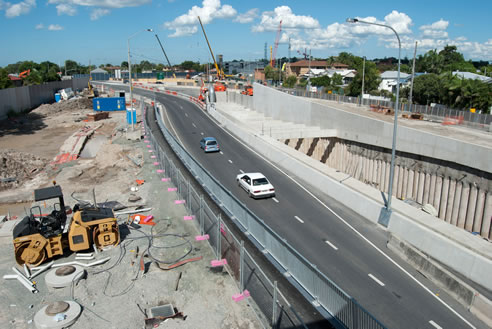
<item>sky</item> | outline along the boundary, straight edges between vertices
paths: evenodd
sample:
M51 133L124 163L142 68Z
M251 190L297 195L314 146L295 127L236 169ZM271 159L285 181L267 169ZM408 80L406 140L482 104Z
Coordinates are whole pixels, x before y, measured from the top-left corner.
M398 57L398 43L395 34L388 28L360 23L347 23L346 18L353 17L369 22L388 25L395 29L401 40L401 58L412 58L416 41L418 43L417 54L422 54L432 49L440 50L448 44L456 46L466 59L492 61L492 0L426 0L400 1L360 0L350 1L304 0L279 1L185 0L0 0L0 67L25 60L40 62L48 60L63 66L68 58L84 65L95 64L119 65L128 59L128 46L129 42L132 64L143 60L167 64L154 34L158 35L172 64L178 64L186 60L204 63L212 60L197 18L200 15L215 56L222 54L225 61L241 59L251 61L264 58L265 44L270 58L270 47L274 45L280 21L282 25L276 58L289 56L289 43L291 56L302 57L302 52L311 52L312 56L322 58L338 55L342 51L369 58Z

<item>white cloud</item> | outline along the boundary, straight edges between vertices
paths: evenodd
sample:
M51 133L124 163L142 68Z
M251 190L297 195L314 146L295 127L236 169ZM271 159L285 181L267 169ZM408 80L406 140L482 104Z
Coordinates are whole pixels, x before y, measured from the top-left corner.
M236 22L238 22L242 24L249 23L251 23L254 19L258 17L258 8L253 8L242 14L240 14L233 20Z
M196 33L198 29L197 28L198 21L197 16L199 16L203 24L210 24L214 19L223 18L231 18L236 16L237 12L231 5L221 5L221 0L203 0L202 5L204 7L193 6L187 13L177 17L172 22L164 22L163 27L169 30L175 30L175 32L168 36L172 37L187 36Z
M73 16L77 13L77 9L72 5L64 3L61 3L56 6L58 15L66 15Z
M110 14L110 10L109 9L97 8L91 12L90 19L94 21L94 20L98 20L100 18L109 14Z
M24 1L14 4L12 4L8 2L4 2L2 3L2 7L6 9L5 15L8 19L9 18L17 17L21 15L28 14L32 8L36 6L36 1L34 0L24 0Z
M441 18L439 21L435 22L430 25L422 25L419 29L421 30L424 37L437 39L448 38L448 33L445 31L449 25L449 22L444 20Z
M140 6L146 4L151 3L151 0L48 0L48 4L65 4L75 6L95 7L110 8L118 8L133 7Z
M44 24L40 23L41 24L37 24L35 27L36 30L44 29Z
M194 34L198 31L198 27L196 26L184 26L180 27L176 27L175 29L175 32L167 36L172 37L176 37L189 36Z
M320 27L318 20L317 20L310 16L295 15L292 11L290 7L286 6L275 7L274 12L270 11L262 12L260 24L252 27L252 31L254 32L277 31L280 21L282 21L282 29L293 29L297 30L302 29L312 29Z
M50 31L59 31L64 29L63 27L57 24L50 24L47 29Z

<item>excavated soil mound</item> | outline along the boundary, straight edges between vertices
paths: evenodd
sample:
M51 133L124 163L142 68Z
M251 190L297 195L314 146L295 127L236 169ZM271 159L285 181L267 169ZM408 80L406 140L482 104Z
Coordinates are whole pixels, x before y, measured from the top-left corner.
M47 166L49 162L49 159L39 157L29 153L21 152L10 149L5 150L0 150L0 191L18 187L22 185L22 183L31 178Z
M92 101L93 100L86 97L76 97L71 99L51 104L45 104L41 105L32 111L38 114L45 115L49 115L63 111L65 112L67 111L71 112L72 111L78 111L82 109L92 109L93 106Z

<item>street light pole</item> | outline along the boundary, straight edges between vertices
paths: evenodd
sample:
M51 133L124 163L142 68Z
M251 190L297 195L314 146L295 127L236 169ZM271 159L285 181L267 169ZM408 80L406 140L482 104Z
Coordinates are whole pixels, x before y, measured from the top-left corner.
M130 45L130 39L140 33L145 31L149 32L153 32L153 30L151 29L146 29L141 31L137 32L132 35L127 39L128 53L128 63L129 75L130 95L130 112L132 128L132 132L134 129L134 120L133 95L133 90L132 79L131 66Z
M398 61L397 82L397 87L396 100L394 114L394 127L393 131L392 152L390 170L390 178L388 194L388 199L386 205L386 209L388 212L388 216L391 212L392 194L393 189L394 173L395 161L396 145L397 123L399 103L400 77L400 71L401 45L400 38L398 34L394 28L388 25L381 24L364 21L360 20L356 18L348 18L346 21L350 23L362 23L372 25L380 26L391 29L395 34L397 38L399 47Z
M362 85L361 96L361 100L360 104L362 107L363 103L364 90L365 76L365 61L366 59L364 55L363 60L363 64L362 81Z

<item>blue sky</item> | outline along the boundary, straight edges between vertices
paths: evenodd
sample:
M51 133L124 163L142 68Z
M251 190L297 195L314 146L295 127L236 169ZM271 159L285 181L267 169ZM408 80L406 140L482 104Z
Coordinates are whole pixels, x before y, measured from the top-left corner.
M448 1L435 0L393 1L293 1L158 0L0 0L0 40L2 47L0 54L0 67L23 60L43 61L48 60L61 64L67 59L74 60L85 65L109 63L116 65L127 60L127 39L135 33L151 27L158 34L173 65L186 60L205 62L211 58L196 16L201 16L215 55L223 53L225 61L235 59L254 60L264 57L264 44L273 45L280 19L282 23L281 41L278 47L277 57L288 56L289 38L292 56L300 57L298 52L309 48L315 57L329 57L343 51L370 58L398 56L397 40L391 30L370 25L345 23L346 17L356 17L368 21L390 25L396 29L400 36L402 44L402 57L412 57L414 44L418 42L418 55L432 49L441 49L447 44L455 44L467 59L492 60L492 0ZM132 62L146 60L165 63L164 57L153 33L141 32L130 39Z

